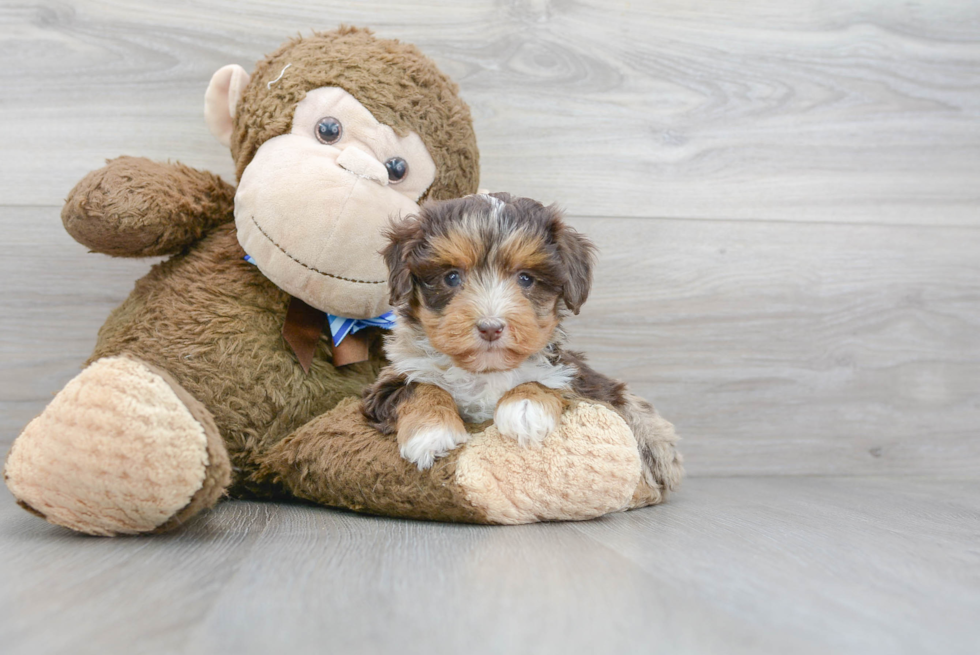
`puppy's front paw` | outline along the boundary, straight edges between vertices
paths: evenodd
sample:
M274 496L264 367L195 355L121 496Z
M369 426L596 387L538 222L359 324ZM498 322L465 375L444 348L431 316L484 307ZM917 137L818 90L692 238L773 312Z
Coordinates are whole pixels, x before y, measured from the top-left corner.
M495 410L494 422L499 432L503 435L516 439L521 446L538 445L554 430L561 413L561 406L553 403L547 405L530 399L517 399L501 402Z
M438 425L422 427L405 440L399 438L401 456L405 459L416 464L420 470L426 470L432 466L436 458L444 456L458 445L465 442L469 435L461 426Z

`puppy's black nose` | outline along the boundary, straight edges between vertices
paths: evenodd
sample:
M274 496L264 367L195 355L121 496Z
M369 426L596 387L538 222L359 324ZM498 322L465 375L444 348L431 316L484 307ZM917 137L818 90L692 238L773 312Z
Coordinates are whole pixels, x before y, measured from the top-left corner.
M491 342L499 339L506 325L504 321L494 318L484 318L477 322L476 326L480 333L482 339Z

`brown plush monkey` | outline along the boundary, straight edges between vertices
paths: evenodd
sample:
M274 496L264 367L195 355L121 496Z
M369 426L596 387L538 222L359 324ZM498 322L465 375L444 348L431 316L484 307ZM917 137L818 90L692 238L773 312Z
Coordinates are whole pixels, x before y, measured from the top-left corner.
M88 365L17 438L5 464L5 481L22 506L54 523L91 534L108 535L170 530L227 493L238 497L297 498L369 512L433 519L496 523L587 517L660 501L680 477L679 461L666 479L644 478L633 433L613 412L599 405L579 404L563 417L564 438L541 450L520 450L488 429L425 473L400 458L394 441L371 430L360 415L358 396L383 365L379 330L370 328L357 333L366 359L341 367L329 330L323 330L323 312L362 320L388 310L380 228L393 216L414 213L425 199L453 198L477 191L478 155L469 112L453 83L413 46L376 38L366 30L346 28L290 41L257 65L251 76L235 65L217 71L206 94L205 115L211 131L232 150L239 182L237 191L214 175L182 166L122 156L84 178L70 194L62 215L68 233L92 250L116 256L172 255L150 271L105 322ZM662 436L673 439L671 424L663 420Z

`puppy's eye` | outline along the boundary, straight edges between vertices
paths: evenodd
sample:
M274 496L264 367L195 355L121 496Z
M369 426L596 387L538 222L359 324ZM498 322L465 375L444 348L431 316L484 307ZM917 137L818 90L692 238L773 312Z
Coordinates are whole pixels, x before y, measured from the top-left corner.
M407 161L400 157L392 157L385 162L385 166L388 172L389 182L392 184L396 184L404 180L408 173L408 165Z
M319 120L315 127L315 134L318 140L322 143L329 145L337 143L341 138L343 131L343 127L339 120L333 117L324 117Z
M450 287L456 287L460 285L462 281L461 274L457 271L451 271L445 275L444 280L445 284Z
M517 278L518 285L523 288L527 289L533 285L534 281L533 277L526 273L520 273Z

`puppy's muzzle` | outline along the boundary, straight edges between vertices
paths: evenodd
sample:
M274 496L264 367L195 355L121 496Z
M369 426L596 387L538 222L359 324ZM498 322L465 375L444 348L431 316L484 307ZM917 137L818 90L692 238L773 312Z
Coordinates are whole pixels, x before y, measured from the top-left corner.
M484 318L477 322L476 326L482 339L488 342L492 342L498 340L501 336L506 326L505 322L499 319L493 318Z

